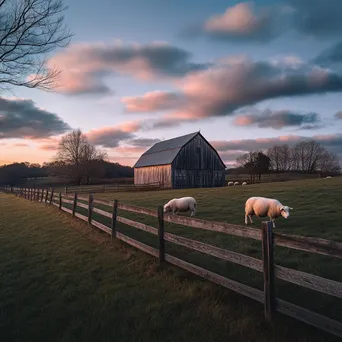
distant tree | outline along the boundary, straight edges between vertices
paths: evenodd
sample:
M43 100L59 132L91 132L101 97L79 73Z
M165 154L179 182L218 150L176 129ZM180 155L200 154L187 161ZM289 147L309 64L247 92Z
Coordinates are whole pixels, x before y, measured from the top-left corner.
M43 177L47 175L46 170L42 168L39 164L31 164L27 162L23 162L19 163L14 163L6 165L0 167L0 184L13 186L20 183L21 181L25 181L28 178L32 178Z
M66 47L69 43L72 35L63 24L64 19L62 12L67 8L63 6L62 0L0 0L0 91L8 89L14 86L33 88L37 88L45 90L50 90L54 88L60 72L57 68L48 69L46 61L45 55L59 47Z
M333 174L340 173L341 171L341 164L338 157L335 153L327 152L329 151L324 151L322 154L318 164L319 171L323 174Z
M101 167L101 163L107 155L104 152L100 151L90 144L85 136L80 129L76 129L63 136L59 144L57 153L54 159L53 168L54 175L71 179L78 185L80 185L82 181L87 184L89 183L91 177L99 177L104 173Z
M238 166L241 166L249 173L250 177L250 181L251 183L255 183L255 179L257 176L260 182L261 176L262 174L267 173L269 172L270 166L270 158L262 152L260 151L253 151L242 155L237 158L236 162Z
M270 158L262 152L258 152L255 156L254 165L255 172L258 176L259 182L261 178L261 175L269 172L270 166Z
M291 150L287 144L283 144L285 145L274 145L273 147L269 148L266 154L270 159L270 167L273 171L278 172L285 172L289 170L291 166L290 162L291 160Z

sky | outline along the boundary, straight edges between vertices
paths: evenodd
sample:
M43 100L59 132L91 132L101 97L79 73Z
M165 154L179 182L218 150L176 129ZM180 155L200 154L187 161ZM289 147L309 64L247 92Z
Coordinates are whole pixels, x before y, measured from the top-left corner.
M36 89L14 88L11 94L0 93L0 164L25 161L42 163L50 160L55 155L60 137L75 128L80 128L92 144L107 152L110 161L132 166L142 153L158 141L198 131L216 148L227 166L231 166L239 155L253 149L266 149L275 144L294 144L304 139L312 138L323 144L327 149L342 156L342 41L341 0L260 0L244 2L215 0L207 1L114 0L80 1L69 0L64 2L68 7L65 13L65 22L74 34L69 47L56 50L48 55L48 66L58 66L62 71L57 89L52 93Z

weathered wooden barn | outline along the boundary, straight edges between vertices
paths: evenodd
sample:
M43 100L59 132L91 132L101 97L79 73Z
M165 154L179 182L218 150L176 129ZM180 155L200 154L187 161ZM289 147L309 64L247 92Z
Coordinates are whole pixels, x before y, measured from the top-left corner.
M225 186L225 165L217 152L201 134L200 131L190 134L159 142L154 145L144 153L143 153L134 166L134 184L137 185L145 184L160 183L162 187L169 188L213 187Z

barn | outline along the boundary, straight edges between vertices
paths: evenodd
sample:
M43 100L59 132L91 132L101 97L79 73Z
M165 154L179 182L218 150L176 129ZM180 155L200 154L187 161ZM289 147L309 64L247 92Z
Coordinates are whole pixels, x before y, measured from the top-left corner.
M159 142L154 145L142 154L134 166L134 184L139 185L156 183L160 183L162 187L169 188L217 187L225 186L225 171L226 167L218 153L202 135L199 131L190 134Z

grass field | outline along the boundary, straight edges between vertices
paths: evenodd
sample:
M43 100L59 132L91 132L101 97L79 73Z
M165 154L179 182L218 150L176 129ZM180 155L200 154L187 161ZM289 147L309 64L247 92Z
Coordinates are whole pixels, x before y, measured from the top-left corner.
M124 203L153 208L163 204L171 198L190 195L195 197L198 204L197 217L204 219L244 225L244 202L250 196L262 196L273 197L294 208L289 219L278 218L276 222L278 232L323 238L336 241L342 241L341 209L342 199L342 178L306 180L253 185L242 187L230 187L206 189L194 189L148 192L95 194L95 198L99 198L111 200L115 198ZM282 247L275 247L275 260L276 264L342 282L342 260L335 258L303 252ZM262 274L256 271L202 254L170 243L166 243L167 252L195 264L203 267L232 279L262 290L263 286ZM277 279L278 297L342 322L342 300ZM261 242L250 239L236 237L214 232L201 230L168 223L165 223L165 230L186 237L261 259ZM127 235L157 248L157 237L122 224L118 224L118 230ZM156 219L146 216L119 211L119 215L157 227ZM94 218L109 226L110 220L95 214ZM254 218L254 224L250 227L261 228L262 219ZM103 209L111 210L109 208L98 206Z
M109 236L97 231L93 232L86 224L55 208L9 195L0 194L1 218L0 223L0 322L1 342L22 341L175 341L338 341L334 337L279 314L270 327L264 323L262 305L168 265L159 269L157 260L119 242L111 246ZM200 217L216 217L204 205L205 198L214 200L216 188L199 198L200 190L189 192L198 194ZM129 201L153 207L161 201L163 194L152 193L160 198L151 198L142 203L136 198ZM236 196L237 190L225 189L228 195ZM235 206L235 222L239 218L238 202Z

